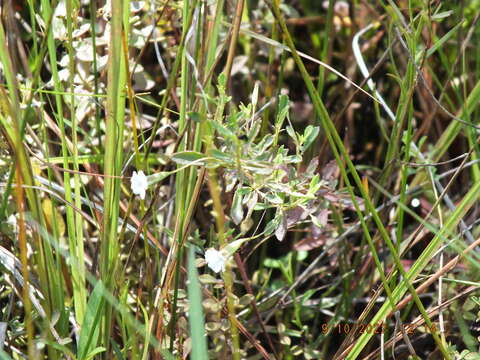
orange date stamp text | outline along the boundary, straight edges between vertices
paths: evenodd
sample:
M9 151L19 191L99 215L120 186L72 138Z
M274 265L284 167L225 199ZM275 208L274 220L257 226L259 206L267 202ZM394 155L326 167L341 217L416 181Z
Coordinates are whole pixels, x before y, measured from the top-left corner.
M379 323L375 324L369 323L339 323L334 325L325 323L321 324L321 329L323 334L342 334L347 335L353 332L360 334L366 333L369 334L384 334L386 331L386 323ZM395 329L391 329L409 335L413 334L417 326L413 324L405 323L400 325ZM428 331L432 333L437 331L437 328L435 324L432 324L432 326L427 328Z

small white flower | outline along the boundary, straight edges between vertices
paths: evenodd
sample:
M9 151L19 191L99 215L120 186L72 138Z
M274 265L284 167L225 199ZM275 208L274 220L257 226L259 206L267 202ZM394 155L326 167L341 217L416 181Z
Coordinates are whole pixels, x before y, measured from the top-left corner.
M74 45L76 50L75 55L76 56L78 60L86 62L92 62L93 60L93 46L91 42L89 41L78 41L80 42L75 42Z
M17 225L17 219L15 215L13 214L12 214L8 217L7 221L7 225L8 224L15 229L16 229Z
M111 0L106 0L104 7L100 8L99 11L100 14L105 21L109 21L111 16Z
M55 39L62 40L60 41L65 41L67 37L66 38L67 31L63 18L62 18L55 16L52 19L52 31Z
M65 1L59 1L53 15L55 17L66 17L67 15L67 11Z
M58 72L58 77L60 81L64 81L65 82L69 80L70 74L69 69L63 69L59 71Z
M131 178L131 189L135 195L139 195L142 200L145 198L146 192L148 186L148 182L147 178L141 169L138 173L135 170Z
M205 255L205 260L207 264L210 269L217 273L225 270L226 259L223 254L219 251L212 248L206 250Z
M61 67L65 68L68 67L69 63L69 58L68 54L65 54L58 63Z
M417 198L413 198L411 201L411 206L415 208L418 208L416 207L420 206L420 200Z
M73 31L72 36L74 38L80 37L81 36L87 33L90 29L90 24L88 23L86 23L82 25L77 29Z
M32 99L31 106L34 108L40 108L43 104L44 106L44 102L39 101L35 99ZM23 103L21 104L20 105L20 109L25 109L27 108L27 104Z

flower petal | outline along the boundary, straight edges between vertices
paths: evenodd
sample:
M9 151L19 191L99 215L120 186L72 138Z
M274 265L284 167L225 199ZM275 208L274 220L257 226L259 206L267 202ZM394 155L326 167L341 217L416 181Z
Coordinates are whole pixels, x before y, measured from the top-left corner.
M206 250L205 255L205 260L209 268L216 273L218 273L222 271L225 271L225 266L226 260L222 253L212 248Z

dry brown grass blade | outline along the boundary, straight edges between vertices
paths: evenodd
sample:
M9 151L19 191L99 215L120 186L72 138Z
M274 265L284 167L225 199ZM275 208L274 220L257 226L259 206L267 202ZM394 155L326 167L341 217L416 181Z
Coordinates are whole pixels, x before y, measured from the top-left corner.
M470 286L452 298L444 302L440 305L438 305L430 309L428 313L431 318L437 315L441 309L446 309L449 305L458 300L478 290L480 288L477 286ZM424 318L418 317L410 323L403 329L407 332L413 331L420 326L424 325ZM391 338L384 344L384 349L388 349L392 346L398 341L402 339L403 334L399 331ZM377 349L366 356L362 360L372 360L378 357L380 353L380 349Z

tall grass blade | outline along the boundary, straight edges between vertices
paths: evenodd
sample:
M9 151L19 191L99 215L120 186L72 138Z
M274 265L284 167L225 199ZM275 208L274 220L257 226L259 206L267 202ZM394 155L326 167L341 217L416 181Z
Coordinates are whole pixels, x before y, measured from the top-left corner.
M192 343L192 360L208 360L208 355L205 328L205 323L203 311L201 287L198 278L198 273L195 264L195 258L194 247L190 244L188 256L188 288L189 310L189 321L190 335Z

